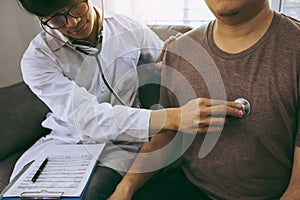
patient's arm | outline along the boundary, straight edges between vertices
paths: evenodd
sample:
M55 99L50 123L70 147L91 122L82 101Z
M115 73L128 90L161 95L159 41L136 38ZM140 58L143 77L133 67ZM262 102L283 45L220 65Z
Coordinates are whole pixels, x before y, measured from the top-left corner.
M141 149L140 152L136 158L130 169L116 188L115 192L110 196L109 200L130 200L133 196L136 191L141 187L154 175L159 171L159 169L153 171L145 172L145 166L153 165L153 162L160 162L160 158L155 157L147 152L152 152L160 149L170 142L175 135L174 133L166 133L160 134L152 137L151 141L144 144ZM165 153L164 156L168 156Z
M296 145L295 149L292 174L289 185L283 196L282 195L281 200L295 200L300 199L300 147L297 147Z

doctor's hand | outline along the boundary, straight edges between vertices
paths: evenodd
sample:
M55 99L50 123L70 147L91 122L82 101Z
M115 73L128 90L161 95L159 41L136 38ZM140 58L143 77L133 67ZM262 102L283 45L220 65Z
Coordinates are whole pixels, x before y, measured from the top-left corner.
M226 116L230 116L240 118L242 118L243 114L243 107L241 103L230 101L215 100L211 99L203 98L199 98L190 101L184 105L180 107L174 108L167 108L159 110L155 110L151 112L149 130L155 132L151 134L162 133L168 131L179 131L192 134L201 133L213 132L217 132L221 131L226 121Z
M186 133L198 133L217 132L222 131L223 127L226 122L226 116L230 116L240 118L243 116L242 106L240 103L228 101L217 100L202 98L197 98L199 99L192 100L180 108L181 115L179 130Z
M157 70L159 70L160 71L163 66L164 62L163 64L163 60L167 46L174 41L179 37L183 34L182 33L178 33L174 36L170 36L164 43L163 48L162 46L162 51L158 60L158 61L155 66Z

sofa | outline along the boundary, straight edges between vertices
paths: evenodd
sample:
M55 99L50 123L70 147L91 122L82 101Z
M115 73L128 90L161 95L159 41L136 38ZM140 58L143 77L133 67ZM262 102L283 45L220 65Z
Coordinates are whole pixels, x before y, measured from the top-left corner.
M41 124L49 110L46 105L35 96L24 82L20 82L6 87L0 88L0 142L1 140L0 149L0 193L4 189L9 182L9 178L15 163L20 156L25 151L40 138L50 133L50 130L42 127ZM155 83L142 85L139 89L139 96L141 103L145 108L149 108L158 102L159 96L159 84ZM192 27L180 25L151 25L150 27L163 41L172 35L176 35L177 31L183 33L191 30Z

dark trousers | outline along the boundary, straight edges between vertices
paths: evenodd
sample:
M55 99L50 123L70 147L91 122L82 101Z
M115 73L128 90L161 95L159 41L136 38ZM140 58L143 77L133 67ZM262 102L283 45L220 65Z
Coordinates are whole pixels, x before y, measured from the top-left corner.
M107 200L108 197L114 192L115 188L120 181L121 181L122 177L119 173L112 169L111 168L103 167L98 166L90 182L86 191L85 192L83 199L86 200Z
M169 170L166 174L160 174L158 175L147 183L139 190L135 194L132 200L170 200L168 199L177 200L210 200L201 190L189 182L181 168L179 168Z
M211 200L204 193L195 186L188 181L183 172L180 168L170 170L164 174L159 174L157 175L147 183L139 190L135 194L132 200L166 200L170 199L175 200ZM104 167L97 167L97 168L92 178L84 195L83 199L88 200L106 200L114 191L117 184L121 181L122 177L119 173L114 170L110 168Z

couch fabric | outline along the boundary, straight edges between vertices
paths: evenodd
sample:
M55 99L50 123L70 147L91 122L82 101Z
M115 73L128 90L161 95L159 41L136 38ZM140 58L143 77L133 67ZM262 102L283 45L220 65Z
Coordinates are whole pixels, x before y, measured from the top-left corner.
M8 182L15 162L21 154L39 138L50 131L42 128L40 124L45 117L48 109L30 90L25 84L24 81L10 86L0 89L0 143L1 141L0 150L0 190L2 191Z
M50 130L41 127L41 123L45 118L49 110L46 105L35 96L24 82L20 82L7 87L0 88L0 143L1 141L0 150L0 193L9 182L10 173L11 174L15 163L21 154L32 145L36 141L50 132ZM159 84L150 84L142 85L139 89L139 96L142 104L145 108L149 108L154 104L158 103L159 95ZM192 29L191 27L178 25L150 25L150 27L162 40L166 40L169 36L174 35L178 32L184 33Z

